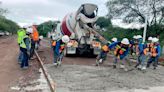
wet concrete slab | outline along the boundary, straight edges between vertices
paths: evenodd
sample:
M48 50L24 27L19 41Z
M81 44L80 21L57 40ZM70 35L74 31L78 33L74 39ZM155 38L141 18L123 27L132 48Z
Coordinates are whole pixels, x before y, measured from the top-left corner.
M146 72L142 72L138 70L135 69L131 71L125 72L124 70L120 69L114 69L111 67L101 67L82 65L62 65L61 67L57 67L57 68L51 64L47 64L49 65L45 65L49 73L56 84L56 91L59 92L163 92L164 80L163 75L164 77L164 67L158 67L158 69L156 70L151 69L147 69Z

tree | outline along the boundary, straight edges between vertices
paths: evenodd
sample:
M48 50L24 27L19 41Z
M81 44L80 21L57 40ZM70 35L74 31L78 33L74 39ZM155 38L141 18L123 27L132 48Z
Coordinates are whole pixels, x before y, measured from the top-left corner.
M108 8L108 16L112 18L119 18L123 19L124 22L130 23L132 22L145 23L146 16L148 18L147 25L149 29L153 29L149 27L152 27L154 24L154 30L156 31L156 35L158 33L156 27L157 29L157 25L163 25L162 22L164 19L164 0L109 0L106 4Z
M109 26L110 24L111 26L111 20L108 18L103 17L99 17L97 21L96 22L97 25L101 27L99 28L104 28Z
M40 35L44 35L42 36L46 37L48 32L50 32L56 28L57 24L59 21L47 21L49 22L40 23L42 24L38 25L38 28L37 28Z
M0 8L0 31L7 31L11 33L16 33L19 27L16 23L8 19L4 16L7 12L8 14L8 10L6 9ZM0 7L2 3L3 2L0 2Z

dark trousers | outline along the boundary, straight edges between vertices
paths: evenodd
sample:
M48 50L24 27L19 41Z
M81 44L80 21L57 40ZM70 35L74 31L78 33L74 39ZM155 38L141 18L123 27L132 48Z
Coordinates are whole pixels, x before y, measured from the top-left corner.
M107 52L101 51L97 58L98 60L101 59L106 60L107 54Z
M29 57L27 53L27 49L23 48L20 48L20 49L23 54L23 58L21 64L21 68L26 67L28 67L28 61Z
M148 59L147 67L149 67L152 62L155 69L158 65L158 57L150 57L149 61Z
M29 58L31 59L33 57L35 48L35 41L32 40L31 43L30 56Z

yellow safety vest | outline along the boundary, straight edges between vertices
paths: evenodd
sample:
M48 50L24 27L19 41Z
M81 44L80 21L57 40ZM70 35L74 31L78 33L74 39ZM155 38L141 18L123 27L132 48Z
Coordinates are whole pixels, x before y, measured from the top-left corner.
M21 41L20 46L20 47L25 48L27 48L24 40L25 38L29 38L30 39L29 36L25 35ZM30 42L29 44L30 46L31 49L31 41L29 40Z
M21 29L17 31L17 40L18 44L20 44L22 39L26 34L26 31L23 29Z

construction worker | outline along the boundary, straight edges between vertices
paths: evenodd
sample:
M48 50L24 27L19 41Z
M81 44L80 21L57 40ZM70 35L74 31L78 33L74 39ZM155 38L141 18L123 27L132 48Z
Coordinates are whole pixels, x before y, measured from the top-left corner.
M147 68L149 68L151 63L153 63L153 66L155 70L158 65L158 60L160 56L161 52L161 48L159 42L158 43L159 39L155 37L156 38L152 38L152 42L153 44L151 48L151 57L148 62L147 64Z
M109 43L105 44L107 45L102 46L102 48L100 54L97 56L96 61L96 66L99 66L100 64L104 64L102 63L106 60L107 54L109 51L109 47L108 49Z
M28 27L24 26L22 28L17 31L17 41L19 46L19 50L20 48L21 41L24 36L25 34L26 36L26 28ZM23 53L20 51L18 58L18 62L20 65L23 58Z
M146 56L148 51L147 50L147 45L143 43L142 42L142 36L140 35L137 36L138 42L138 46L137 51L138 49L137 53L138 57L138 61L135 67L136 68L138 68L140 70L145 70L146 68L145 59L146 61Z
M35 48L37 48L37 44L39 40L39 33L38 33L36 24L34 23L32 26L33 31L32 35L31 46L30 55L30 59L34 59L34 56L33 58Z
M63 57L63 53L66 43L67 43L71 40L70 39L67 35L63 35L65 36L62 36L62 38L57 40L55 38L52 42L52 44L54 55L54 60L53 64L56 66L60 65Z
M134 35L132 40L130 42L130 53L132 56L136 55L136 48L137 44L136 46L137 42L138 44L137 37L138 36Z
M30 51L31 45L31 38L30 38L32 33L34 32L29 28L26 30L26 35L24 35L21 41L20 45L20 49L23 53L23 59L21 63L21 68L25 69L28 68L28 63Z
M118 60L119 60L123 61L119 63L121 63L120 68L122 68L126 71L128 71L128 70L125 66L128 61L128 64L130 64L129 59L127 57L129 50L129 44L130 44L128 39L126 38L125 38L120 42L115 42L109 45L109 47L110 49L115 48L114 53L115 56L114 57L113 68L117 68L116 67Z
M43 38L42 34L40 37L39 35L39 40L37 44L40 46L40 42Z

